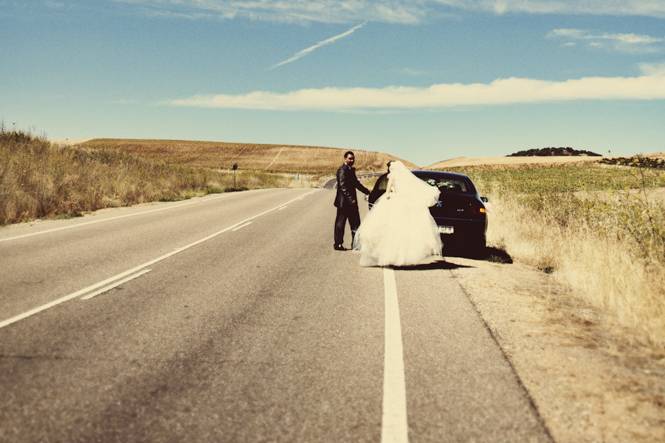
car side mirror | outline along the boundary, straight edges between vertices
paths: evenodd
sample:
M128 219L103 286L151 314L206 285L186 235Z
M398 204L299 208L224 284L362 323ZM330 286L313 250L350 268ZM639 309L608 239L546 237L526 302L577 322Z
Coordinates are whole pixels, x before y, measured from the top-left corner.
M487 197L483 196L480 197L480 198L482 202L487 203L489 202L489 199Z

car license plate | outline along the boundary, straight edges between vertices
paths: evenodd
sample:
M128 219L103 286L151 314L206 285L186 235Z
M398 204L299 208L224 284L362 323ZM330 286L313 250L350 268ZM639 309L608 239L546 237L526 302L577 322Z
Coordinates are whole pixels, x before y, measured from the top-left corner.
M454 232L454 227L452 226L439 226L439 233L444 234L453 234Z

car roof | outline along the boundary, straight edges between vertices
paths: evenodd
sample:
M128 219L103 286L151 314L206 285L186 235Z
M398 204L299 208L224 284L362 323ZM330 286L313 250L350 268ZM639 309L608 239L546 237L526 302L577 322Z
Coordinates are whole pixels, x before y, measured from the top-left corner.
M451 178L452 177L469 179L469 177L463 174L451 172L442 171L424 170L412 170L411 172L415 174L419 174L419 173L433 176L437 176L438 175L443 177L447 177Z

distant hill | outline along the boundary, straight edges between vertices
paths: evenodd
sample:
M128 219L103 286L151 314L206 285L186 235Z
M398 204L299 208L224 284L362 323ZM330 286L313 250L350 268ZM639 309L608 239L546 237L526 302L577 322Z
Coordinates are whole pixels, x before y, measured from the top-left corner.
M149 159L171 164L212 169L229 169L235 162L243 170L274 172L312 174L332 174L343 161L343 153L350 148L334 148L314 146L238 143L203 141L129 139L92 139L80 144L80 147L94 149L128 153ZM401 160L397 157L389 154L351 148L356 156L356 166L359 171L385 171L387 160ZM402 159L405 165L412 168L417 165Z
M580 150L569 147L545 147L547 148L532 149L520 151L508 155L508 157L524 157L537 156L541 157L556 156L588 156L601 157L601 155L587 150Z
M6 131L0 126L0 226L40 218L73 216L103 208L132 205L145 202L179 200L191 197L237 189L231 173L222 172L158 162L117 150L109 151L54 144L43 138L19 131ZM272 188L289 186L294 181L276 174L246 172L242 176L237 188Z

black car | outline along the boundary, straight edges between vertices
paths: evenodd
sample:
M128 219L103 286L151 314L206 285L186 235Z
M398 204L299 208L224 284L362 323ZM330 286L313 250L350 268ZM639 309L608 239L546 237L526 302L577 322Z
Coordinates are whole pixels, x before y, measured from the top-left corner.
M440 190L439 202L429 209L438 226L445 248L456 248L476 254L484 251L486 247L487 218L485 205L487 198L480 196L471 180L467 176L455 173L423 170L411 171L419 178ZM379 177L368 198L370 210L381 195L385 193L388 181L387 173Z

